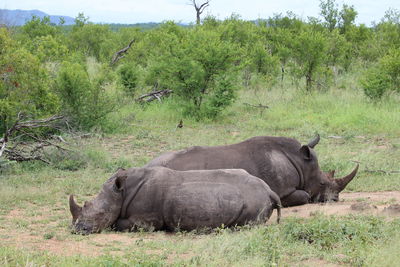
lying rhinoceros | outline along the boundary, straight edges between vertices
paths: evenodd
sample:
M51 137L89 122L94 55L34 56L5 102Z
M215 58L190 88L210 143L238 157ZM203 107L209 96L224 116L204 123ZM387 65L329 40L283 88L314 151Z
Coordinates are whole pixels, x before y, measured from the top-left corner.
M271 188L280 198L284 207L289 206L301 205L311 202L316 202L337 201L339 194L355 176L358 169L358 165L350 174L343 178L339 179L333 179L332 173L325 173L320 170L316 154L313 149L320 139L318 136L307 144L302 146L297 140L291 138L281 137L260 136L251 138L240 143L230 145L209 147L203 146L196 146L186 149L172 152L168 152L150 161L145 167L163 166L175 170L190 170L233 169L243 169L266 182Z
M72 223L75 232L86 234L98 232L112 225L117 230L134 230L138 228L173 231L179 229L187 231L204 228L214 228L223 225L228 227L238 225L243 225L250 222L260 223L267 221L276 207L278 211L278 223L280 216L280 199L269 187L266 183L243 170L213 170L177 171L161 167L155 168L133 168L126 170L121 169L104 183L102 190L93 200L86 202L82 208L75 203L72 194L70 198L70 209L73 218Z

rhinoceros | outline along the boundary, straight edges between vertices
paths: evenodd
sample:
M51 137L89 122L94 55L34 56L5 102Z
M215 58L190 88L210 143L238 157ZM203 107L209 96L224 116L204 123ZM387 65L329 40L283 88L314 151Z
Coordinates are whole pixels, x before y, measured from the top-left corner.
M301 205L311 202L339 201L339 194L356 175L358 166L348 175L339 179L333 179L333 173L326 173L320 170L316 154L313 148L318 144L320 137L318 135L306 145L302 145L295 139L283 137L260 136L251 138L240 143L221 146L195 146L182 150L165 153L149 162L145 167L163 166L175 170L225 169L243 169L266 182L270 187L280 197L283 207Z
M85 202L82 208L75 201L72 194L69 201L74 233L88 234L98 232L110 226L119 231L143 229L164 230L168 231L201 229L219 227L223 225L227 227L243 225L250 222L261 223L268 220L274 209L277 209L279 223L281 202L279 198L264 181L240 169L228 170L208 170L178 171L160 167L153 168L131 168L127 170L121 169L104 183L101 191L93 200Z

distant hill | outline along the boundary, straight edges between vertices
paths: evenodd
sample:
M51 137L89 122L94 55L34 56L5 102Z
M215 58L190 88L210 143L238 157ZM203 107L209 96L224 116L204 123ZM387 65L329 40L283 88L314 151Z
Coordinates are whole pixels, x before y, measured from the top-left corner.
M8 26L20 26L24 25L27 21L31 20L32 16L35 16L41 18L48 16L50 17L50 22L55 24L59 24L60 18L64 18L65 22L64 26L65 25L70 25L74 24L74 18L67 16L50 15L43 12L39 10L14 10L0 9L0 24L4 24Z

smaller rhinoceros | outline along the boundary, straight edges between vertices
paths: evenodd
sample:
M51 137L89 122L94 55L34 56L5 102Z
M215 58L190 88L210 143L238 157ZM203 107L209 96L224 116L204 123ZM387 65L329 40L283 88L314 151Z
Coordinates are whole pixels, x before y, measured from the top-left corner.
M205 228L215 228L223 225L227 227L238 225L243 225L250 222L261 223L267 221L272 213L273 209L277 209L279 223L281 202L277 194L273 192L265 182L241 169L177 171L162 167L152 168L131 168L127 170L121 169L105 182L101 191L93 200L85 202L83 207L78 206L71 194L69 204L73 219L72 218L73 229L75 233L88 234L98 232L110 226L117 230L135 230L139 228L148 229L173 231L178 230L191 230Z

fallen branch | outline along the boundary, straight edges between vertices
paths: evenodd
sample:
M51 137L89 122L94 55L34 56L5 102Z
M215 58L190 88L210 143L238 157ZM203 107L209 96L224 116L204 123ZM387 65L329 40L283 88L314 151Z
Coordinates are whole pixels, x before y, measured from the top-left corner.
M114 54L110 65L114 65L116 62L125 57L124 54L127 53L127 52L135 41L136 40L132 40L128 45L128 46L118 51Z
M54 128L51 124L64 118L61 116L55 115L44 119L21 121L23 115L19 112L16 121L10 128L6 130L3 136L0 140L0 158L4 153L7 159L21 162L19 161L39 160L44 162L50 164L49 160L44 159L42 154L40 153L43 148L49 146L53 146L60 150L69 151L68 149L64 148L57 144L48 140L43 139L33 134L26 131L26 129L33 129L43 127L49 127ZM28 137L34 142L27 142L23 140L19 140L23 137ZM12 148L7 148L8 144L13 144Z
M19 162L26 161L37 160L41 161L50 165L51 164L49 161L38 155L34 155L30 156L25 155L19 151L14 151L6 149L7 157L10 160Z
M256 108L268 109L269 107L270 106L260 104L256 105L251 104L247 103L242 103L245 105Z
M165 89L163 90L153 91L153 92L145 94L136 99L137 102L150 102L156 99L160 102L162 102L161 98L165 96L167 96L173 92L174 91L169 89Z
M257 105L255 105L247 103L242 103L245 105L252 108L258 108L260 111L260 115L263 115L263 112L270 107L266 105L262 105L261 103Z
M377 170L364 169L366 170L362 170L365 172L370 173L382 173L386 175L395 174L400 173L400 169L399 171L395 170L390 170L388 171L379 169Z

